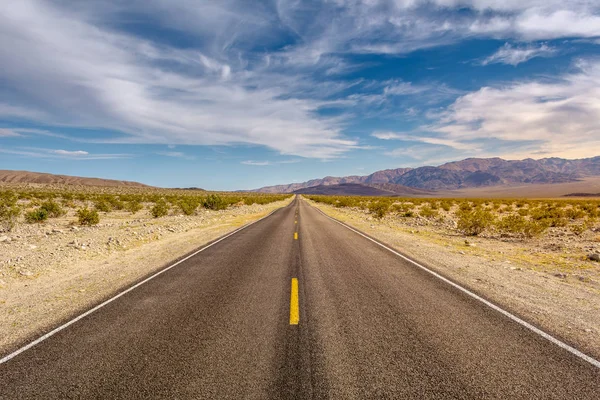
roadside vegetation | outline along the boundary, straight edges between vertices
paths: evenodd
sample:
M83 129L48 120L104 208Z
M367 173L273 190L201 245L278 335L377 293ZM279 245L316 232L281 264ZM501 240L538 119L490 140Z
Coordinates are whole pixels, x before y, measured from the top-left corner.
M68 186L44 187L15 186L0 187L0 232L10 232L18 223L43 224L50 219L63 217L70 219L73 225L85 225L89 226L98 224L105 215L118 213L139 214L147 213L156 219L170 215L194 216L206 210L217 211L244 205L259 204L263 205L289 198L290 195L251 193L210 192L198 190L187 190L143 188L72 187Z
M402 198L305 195L311 200L340 208L352 208L369 214L376 219L388 218L407 221L418 218L421 224L432 225L449 228L459 234L469 236L506 237L524 240L545 235L552 228L560 228L578 236L594 228L600 220L600 200L586 199L550 199L544 200L522 199L458 199Z

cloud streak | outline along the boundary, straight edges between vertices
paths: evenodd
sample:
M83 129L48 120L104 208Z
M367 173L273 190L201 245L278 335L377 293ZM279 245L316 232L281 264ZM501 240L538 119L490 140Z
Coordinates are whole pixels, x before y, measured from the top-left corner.
M556 49L552 48L545 44L542 44L538 46L531 45L524 47L515 47L507 43L498 50L498 51L486 58L481 63L483 66L496 63L501 63L516 66L521 63L527 62L529 60L536 57L551 57L557 53Z

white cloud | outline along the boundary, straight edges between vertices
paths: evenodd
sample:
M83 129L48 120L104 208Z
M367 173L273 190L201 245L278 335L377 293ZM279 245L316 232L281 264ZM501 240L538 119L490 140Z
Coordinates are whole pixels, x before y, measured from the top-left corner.
M242 161L241 164L255 166L265 166L272 165L272 163L268 161L260 161L248 160L246 161Z
M441 137L436 137L426 136L422 134L415 133L395 132L375 132L370 135L381 140L399 140L409 142L415 142L439 146L443 146L458 150L476 151L479 147L470 143L465 143ZM396 151L395 155L400 151Z
M600 61L581 61L578 65L578 72L566 75L552 81L524 81L496 87L487 87L460 97L440 115L439 120L431 126L423 127L423 131L435 132L442 139L466 144L478 141L489 144L482 147L482 152L513 157L527 157L533 155L552 156L576 158L592 156L597 156L600 148ZM492 149L489 145L492 141L496 143ZM519 144L523 144L521 148L516 150Z
M20 137L21 135L17 132L15 131L10 129L0 128L0 137Z
M85 151L80 150L74 151L70 151L64 150L58 149L60 150L52 150L51 153L67 156L85 156L89 155L89 153Z
M176 151L161 151L156 153L156 154L168 157L179 158L191 160L196 158L192 156L190 156L182 152Z
M515 47L508 43L505 43L498 51L486 58L480 64L485 65L496 63L502 63L515 66L536 57L549 57L557 53L556 49L544 44L538 46L530 45L522 47Z
M52 149L29 147L6 148L0 147L0 153L20 156L28 158L53 159L84 160L98 160L121 159L134 157L130 154L91 154L85 151L77 150L79 151L70 151L59 149Z

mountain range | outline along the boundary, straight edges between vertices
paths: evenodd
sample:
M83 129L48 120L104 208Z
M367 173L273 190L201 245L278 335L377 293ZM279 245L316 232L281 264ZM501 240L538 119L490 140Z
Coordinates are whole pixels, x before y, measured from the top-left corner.
M123 186L132 187L151 187L141 183L129 181L82 177L25 171L7 170L0 170L0 183L25 184L38 184L73 185L96 186L102 186L119 187Z
M387 184L399 185L400 189L397 194L405 194L402 188L411 188L429 191L452 190L469 188L531 184L549 184L574 182L586 177L595 176L600 176L600 156L597 157L571 160L559 158L554 158L514 160L506 160L499 158L470 158L460 161L446 163L438 166L427 166L415 168L402 168L381 170L365 176L327 177L320 179L315 179L305 182L263 187L256 191L268 193L313 193L319 187L350 184L356 184L366 186L365 191L370 192L374 185ZM336 194L342 194L343 188L338 189ZM390 187L394 193L399 187ZM357 192L357 187L352 187L353 192ZM318 191L325 195L322 187ZM376 189L387 190L381 187Z

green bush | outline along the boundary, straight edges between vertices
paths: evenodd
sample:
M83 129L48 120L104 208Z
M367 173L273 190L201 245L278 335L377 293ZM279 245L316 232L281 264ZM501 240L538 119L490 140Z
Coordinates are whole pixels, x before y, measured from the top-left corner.
M193 215L200 204L200 199L196 198L189 197L181 200L178 202L178 206L181 210L183 214L188 215Z
M428 205L426 205L420 208L419 215L425 218L431 218L439 216L439 212Z
M41 204L40 208L46 211L49 218L56 218L61 216L65 214L66 213L58 203L53 200L47 200Z
M25 215L25 221L28 223L41 223L47 220L48 218L48 213L45 209L41 208L31 211L27 212Z
M80 225L84 225L89 226L95 225L99 223L99 215L97 210L93 209L91 210L87 208L82 208L77 211L78 221Z
M376 202L371 202L369 205L369 212L374 215L375 218L380 219L384 217L388 211L390 206L387 202L378 201Z
M21 208L17 205L17 201L18 197L12 192L3 192L0 198L0 230L10 232L14 227L18 218L21 213Z
M203 204L204 208L212 210L222 210L227 208L227 204L224 200L223 198L216 194L211 194L205 199Z
M501 234L520 234L528 238L541 235L548 227L548 220L528 220L520 215L509 215L498 221L497 220L496 227Z
M486 229L492 225L494 221L494 216L488 211L480 208L476 208L470 211L464 210L457 212L458 221L457 222L457 229L468 236L475 236L481 234Z
M103 199L96 201L94 204L95 209L98 211L104 212L108 212L112 211L112 207L110 203L107 201Z
M123 210L125 207L125 203L123 202L118 198L114 196L110 196L105 199L109 203L112 210Z
M143 206L139 201L133 200L129 201L125 204L125 209L130 212L130 213L135 214L139 211L143 209Z
M154 206L150 210L153 217L156 218L162 217L168 215L170 207L169 206L165 200L161 198L162 199L157 200Z

